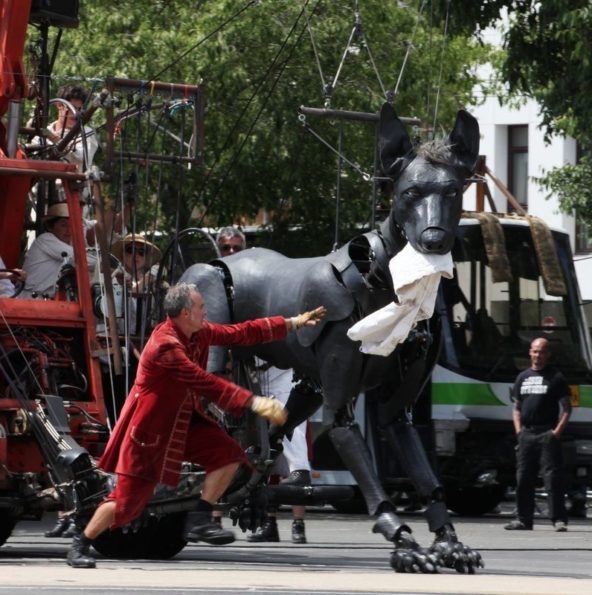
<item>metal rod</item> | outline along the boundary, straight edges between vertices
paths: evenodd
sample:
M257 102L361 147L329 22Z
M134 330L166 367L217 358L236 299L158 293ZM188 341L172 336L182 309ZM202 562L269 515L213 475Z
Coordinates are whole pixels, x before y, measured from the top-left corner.
M33 167L26 168L8 167L0 166L0 172L3 174L7 174L31 176L39 178L76 180L85 181L87 177L83 174L63 171L37 169Z
M306 115L315 116L329 119L361 121L370 122L374 123L379 121L379 113L329 109L319 108L315 108L304 106L299 106L299 112ZM420 118L408 117L400 117L399 119L405 124L418 125L421 123Z
M84 134L84 126L91 118L94 113L99 107L105 103L109 96L108 90L104 89L93 101L91 105L83 112L72 127L67 132L63 138L57 143L54 145L56 153L61 154L72 140L81 133Z
M115 155L119 157L128 158L137 158L157 162L170 162L174 163L179 162L197 164L199 164L199 158L171 155L164 155L152 153L148 153L129 151L116 151Z
M106 80L110 89L144 89L148 92L157 91L168 91L171 93L179 93L183 95L192 94L198 94L203 88L198 85L191 85L158 81L151 81L113 77L109 76Z
M115 374L120 377L123 373L122 354L121 346L119 341L117 323L110 263L110 255L108 239L107 235L108 231L105 226L104 212L100 180L95 180L93 184L93 196L95 207L95 215L96 219L95 232L95 237L98 245L100 268L103 277L103 281L105 288L105 296L107 305L108 335L112 349Z

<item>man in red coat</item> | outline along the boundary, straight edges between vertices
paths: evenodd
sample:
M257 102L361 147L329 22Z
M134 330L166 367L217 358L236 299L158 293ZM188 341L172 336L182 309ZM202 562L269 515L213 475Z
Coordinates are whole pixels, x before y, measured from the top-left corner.
M250 345L284 339L289 330L316 324L325 315L325 308L321 307L293 318L272 317L231 325L220 325L207 322L204 300L194 285L180 284L170 288L164 300L164 309L167 319L155 328L141 356L135 383L130 392L99 464L100 468L118 475L116 488L97 509L82 533L74 538L67 559L69 565L80 568L95 568L95 560L89 553L91 543L105 530L124 526L140 515L150 499L157 484L177 485L182 461L189 461L205 467L206 476L196 512L189 514L194 524L186 530L185 539L221 545L234 541L234 534L211 521L212 506L226 490L240 464L248 462L242 449L218 424L205 415L200 405L200 397L205 397L230 413L239 414L246 407L277 425L284 425L287 416L282 404L273 399L254 395L249 391L205 370L209 345Z

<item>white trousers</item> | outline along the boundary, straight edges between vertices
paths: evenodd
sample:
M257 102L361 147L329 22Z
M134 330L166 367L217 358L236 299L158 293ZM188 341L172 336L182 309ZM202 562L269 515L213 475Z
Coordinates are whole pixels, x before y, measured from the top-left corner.
M283 440L283 456L279 458L274 467L274 471L280 475L286 475L295 470L311 470L310 463L308 457L308 447L306 435L306 420L294 429L291 440L286 436ZM293 373L291 369L283 370L273 367L262 373L261 384L264 395L274 395L281 403L286 404L294 384L292 380ZM263 363L258 360L257 364Z

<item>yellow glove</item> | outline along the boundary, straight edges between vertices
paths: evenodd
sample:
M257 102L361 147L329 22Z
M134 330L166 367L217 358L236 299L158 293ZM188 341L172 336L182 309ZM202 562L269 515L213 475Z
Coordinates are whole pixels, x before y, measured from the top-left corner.
M253 412L265 418L275 425L281 426L285 424L287 420L288 414L282 403L272 398L260 396L253 396L251 401L250 408Z
M313 326L317 324L326 315L327 311L324 306L320 306L315 309L311 311L308 311L291 318L292 325L292 329L297 330L305 326Z

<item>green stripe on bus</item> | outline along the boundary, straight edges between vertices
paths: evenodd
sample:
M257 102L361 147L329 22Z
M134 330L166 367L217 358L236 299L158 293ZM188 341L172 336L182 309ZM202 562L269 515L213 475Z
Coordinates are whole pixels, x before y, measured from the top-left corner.
M438 405L477 405L500 406L507 406L505 403L498 399L488 384L458 383L432 383L432 403Z
M592 386L588 385L580 385L580 407L592 408Z

